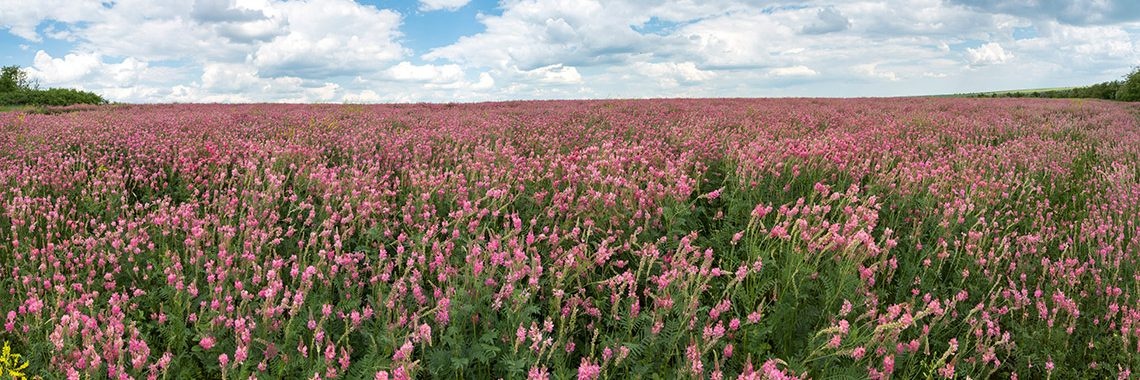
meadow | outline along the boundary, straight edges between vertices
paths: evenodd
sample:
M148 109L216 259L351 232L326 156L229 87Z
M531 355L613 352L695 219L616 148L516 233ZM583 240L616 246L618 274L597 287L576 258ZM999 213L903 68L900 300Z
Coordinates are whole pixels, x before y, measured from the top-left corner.
M46 379L323 378L366 379L447 378L611 379L646 378L772 379L1131 378L1140 368L1140 297L1140 190L1140 126L1135 105L1095 100L899 98L891 99L765 99L573 101L398 105L115 105L55 114L0 112L0 344L8 343L0 370Z

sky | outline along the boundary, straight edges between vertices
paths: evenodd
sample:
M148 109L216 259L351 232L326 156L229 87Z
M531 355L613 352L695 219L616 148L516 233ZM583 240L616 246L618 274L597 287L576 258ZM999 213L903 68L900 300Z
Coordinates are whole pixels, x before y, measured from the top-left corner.
M93 91L117 102L326 102L330 103L455 102L526 99L705 97L832 97L899 96L1084 85L1121 78L1140 62L1140 1L1132 0L872 0L799 2L716 0L418 0L0 0L0 65L22 65L41 87L70 87Z

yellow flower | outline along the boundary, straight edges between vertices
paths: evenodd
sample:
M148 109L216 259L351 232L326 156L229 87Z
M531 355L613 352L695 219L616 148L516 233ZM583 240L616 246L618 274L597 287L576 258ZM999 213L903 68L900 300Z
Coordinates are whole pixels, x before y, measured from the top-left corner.
M26 360L21 365L21 355L12 353L9 343L6 340L1 351L0 349L0 379L4 378L6 375L12 379L17 380L27 379L27 375L22 371L30 365Z

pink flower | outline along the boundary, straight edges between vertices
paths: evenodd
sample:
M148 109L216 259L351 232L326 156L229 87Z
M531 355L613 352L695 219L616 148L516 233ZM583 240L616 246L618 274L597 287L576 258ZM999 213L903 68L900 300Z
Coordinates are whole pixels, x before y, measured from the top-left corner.
M955 367L953 363L947 363L946 365L938 369L939 376L944 377L942 378L950 379L954 378L955 374Z
M591 362L588 358L583 358L578 369L577 379L582 380L591 380L596 379L600 376L601 370L600 366Z
M703 363L700 352L696 345L697 344L690 344L686 350L686 357L690 363L690 371L694 374L698 375L703 373Z
M757 204L751 213L752 217L757 218L757 219L762 218L772 211L772 207L762 204Z
M403 344L393 355L392 360L396 362L402 362L408 360L410 357L414 348L412 343L410 340L406 340Z
M216 344L215 339L211 336L206 336L200 339L199 345L205 350L210 350Z
M838 348L841 344L842 337L839 335L833 335L831 339L829 341L827 345L830 348L835 349L833 348Z
M852 356L855 360L859 360L864 357L866 353L866 349L862 346L855 348L852 352Z
M550 376L549 372L546 367L531 367L528 373L528 380L549 380Z
M718 189L717 189L705 194L705 197L710 200L714 200L719 198L724 189L723 187Z
M450 317L449 313L450 305L450 298L445 297L438 300L438 309L436 312L435 317L436 321L441 323L444 325L448 324Z

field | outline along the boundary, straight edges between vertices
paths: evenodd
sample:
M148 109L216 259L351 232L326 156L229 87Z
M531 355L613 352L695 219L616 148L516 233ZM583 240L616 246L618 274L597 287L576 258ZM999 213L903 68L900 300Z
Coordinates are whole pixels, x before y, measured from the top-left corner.
M1052 87L1050 88L1039 88L1025 89L1011 90L993 91L973 93L946 95L947 96L967 96L971 97L986 96L996 96L1018 94L1030 94L1036 92L1044 92L1070 90L1078 87Z
M1135 105L1093 100L903 98L865 99L562 101L437 105L143 105L106 107L55 114L0 113L0 338L11 346L0 367L47 379L130 378L336 378L359 379L446 378L748 378L1130 378L1140 363L1140 241L1140 126Z

